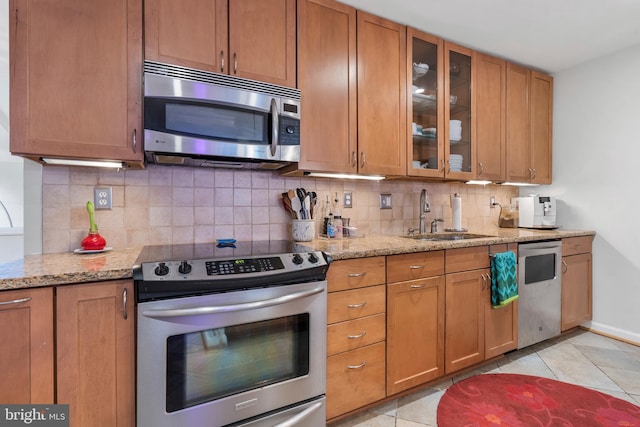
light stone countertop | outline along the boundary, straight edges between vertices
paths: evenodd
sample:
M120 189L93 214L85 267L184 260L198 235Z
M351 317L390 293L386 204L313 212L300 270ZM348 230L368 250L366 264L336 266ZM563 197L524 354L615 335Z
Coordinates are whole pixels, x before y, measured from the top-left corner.
M127 249L115 249L107 252L95 254L79 254L69 253L34 255L29 255L21 259L0 265L0 290L28 288L132 278L132 268L143 248L129 248ZM559 229L555 230L497 229L482 231L470 230L469 233L489 235L493 237L463 240L443 241L424 241L389 235L369 235L362 237L335 239L316 239L310 242L300 242L301 245L328 253L335 260L419 252L485 245L557 239L582 236L595 235L594 231L575 231Z

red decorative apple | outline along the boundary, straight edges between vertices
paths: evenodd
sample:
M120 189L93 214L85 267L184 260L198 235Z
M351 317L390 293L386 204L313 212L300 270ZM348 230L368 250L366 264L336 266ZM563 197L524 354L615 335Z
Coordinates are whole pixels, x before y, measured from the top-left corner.
M106 241L98 232L97 223L96 225L94 214L94 206L92 202L88 200L86 207L89 214L90 224L90 229L88 235L82 240L81 244L82 250L102 250L106 245Z

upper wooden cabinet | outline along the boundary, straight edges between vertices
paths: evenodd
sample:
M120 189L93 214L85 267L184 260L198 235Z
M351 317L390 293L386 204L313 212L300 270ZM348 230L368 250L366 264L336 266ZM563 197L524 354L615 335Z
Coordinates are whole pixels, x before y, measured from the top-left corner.
M476 108L474 116L475 120L476 158L477 165L476 179L503 182L506 175L506 144L505 135L506 89L506 61L498 58L476 52L474 52L474 96Z
M141 125L142 61L142 0L116 0L107 2L98 0L76 1L10 0L10 86L11 135L10 148L12 153L36 160L45 157L121 160L140 165L143 158Z
M407 174L413 176L447 178L459 180L473 179L475 172L475 144L473 116L474 107L472 93L472 50L465 48L413 29L408 29L407 58L408 58L407 77L411 83L408 95L409 127Z
M0 292L0 339L3 344L0 350L0 362L3 368L0 372L0 401L4 404L54 404L54 361L53 288L38 288Z
M178 2L170 0L146 0L145 5L145 59L170 63L187 67L234 75L240 77L292 87L296 87L296 0L187 0Z
M506 180L512 182L527 182L539 184L550 184L552 179L552 111L553 81L551 77L529 69L508 63L506 77L506 117L507 173Z
M357 172L357 102L356 49L356 9L332 0L298 0L298 86L303 94L301 102L301 154L298 167L303 170L352 173Z

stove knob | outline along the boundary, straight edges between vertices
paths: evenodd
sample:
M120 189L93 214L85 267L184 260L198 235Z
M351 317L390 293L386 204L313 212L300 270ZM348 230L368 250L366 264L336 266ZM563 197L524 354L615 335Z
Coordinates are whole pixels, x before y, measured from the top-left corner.
M309 262L313 263L317 263L319 260L315 253L310 253L308 258Z
M178 272L181 274L189 274L192 270L192 266L185 260L183 261L182 261L178 269Z
M294 254L293 259L293 263L298 265L303 263L304 261L302 257L298 254Z
M164 262L161 262L155 269L155 271L154 271L157 276L164 276L168 274L169 273L169 269Z

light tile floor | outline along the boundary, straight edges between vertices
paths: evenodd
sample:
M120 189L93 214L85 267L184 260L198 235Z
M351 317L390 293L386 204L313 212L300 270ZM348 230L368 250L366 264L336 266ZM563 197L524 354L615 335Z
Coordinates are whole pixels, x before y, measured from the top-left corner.
M507 353L504 358L475 370L432 385L428 388L381 405L332 425L331 427L436 427L436 414L438 403L447 388L456 382L473 375L485 373L514 373L546 377L591 388L631 402L640 406L640 347L629 344L583 330L577 329L559 337L520 350Z

